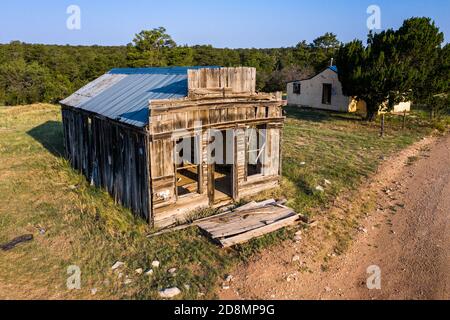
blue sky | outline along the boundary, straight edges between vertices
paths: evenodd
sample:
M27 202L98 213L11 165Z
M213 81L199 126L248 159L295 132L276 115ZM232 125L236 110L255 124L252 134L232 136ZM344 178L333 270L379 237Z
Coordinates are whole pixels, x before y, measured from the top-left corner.
M366 12L368 5L375 4L381 7L382 28L399 27L404 19L414 16L428 16L434 19L446 36L447 43L450 36L450 0L280 0L183 0L154 1L134 0L96 0L39 0L2 0L0 4L0 44L16 40L32 43L88 45L124 45L131 42L135 33L141 30L164 26L178 44L211 44L217 47L255 47L259 48L291 46L304 39L310 42L315 38L329 31L337 34L340 40L345 42L356 38L365 39L368 32L366 22L369 15ZM66 12L67 7L73 4L81 8L81 30L67 30L66 21L69 16Z

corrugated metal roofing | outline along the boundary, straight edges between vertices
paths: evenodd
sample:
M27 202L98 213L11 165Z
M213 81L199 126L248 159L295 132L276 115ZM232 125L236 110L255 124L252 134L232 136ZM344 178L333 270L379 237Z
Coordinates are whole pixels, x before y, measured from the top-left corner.
M190 69L211 68L218 68L216 67L169 67L167 68L136 68L114 69L79 90L69 97L59 102L62 104L94 113L131 125L139 127L143 127L147 125L149 121L149 100L162 99L176 99L186 97L188 93L187 71Z

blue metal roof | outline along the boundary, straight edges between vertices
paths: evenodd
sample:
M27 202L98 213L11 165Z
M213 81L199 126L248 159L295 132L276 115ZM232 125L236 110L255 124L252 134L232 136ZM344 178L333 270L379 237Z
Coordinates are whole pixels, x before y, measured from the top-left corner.
M338 71L337 66L330 66L329 69L337 73L338 73Z
M168 67L166 68L136 68L114 69L82 88L66 99L61 101L61 104L77 108L94 113L137 127L143 127L149 124L149 101L159 99L179 99L187 96L188 92L188 69L213 68L218 67Z

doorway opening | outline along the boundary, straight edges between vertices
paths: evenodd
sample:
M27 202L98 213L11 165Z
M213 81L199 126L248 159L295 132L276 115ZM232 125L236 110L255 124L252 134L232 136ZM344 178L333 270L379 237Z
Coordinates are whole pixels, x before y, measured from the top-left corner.
M178 197L183 197L192 194L200 193L200 178L199 151L199 136L194 136L192 137L185 137L176 141L175 149L176 153L176 195Z
M214 181L215 187L214 198L215 202L231 198L233 197L233 165L227 165L215 164L214 169Z
M213 169L214 197L214 202L216 203L228 199L233 198L233 185L234 177L233 179L234 167L234 134L233 130L225 130L216 133L214 138L215 142L215 147L212 152L215 162L212 167Z

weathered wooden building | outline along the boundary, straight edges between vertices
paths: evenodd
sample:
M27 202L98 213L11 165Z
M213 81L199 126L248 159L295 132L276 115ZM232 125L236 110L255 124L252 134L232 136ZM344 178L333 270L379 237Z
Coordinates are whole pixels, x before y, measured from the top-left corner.
M281 172L281 147L283 119L281 93L256 93L256 70L251 68L175 67L169 68L115 69L89 84L61 102L66 155L75 169L80 170L92 184L106 189L116 201L157 227L167 226L184 219L187 214L201 207L223 205L260 192L278 186Z

